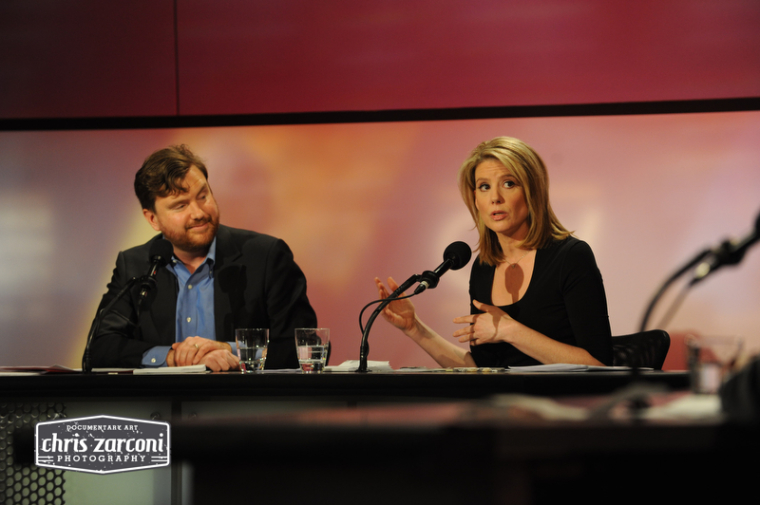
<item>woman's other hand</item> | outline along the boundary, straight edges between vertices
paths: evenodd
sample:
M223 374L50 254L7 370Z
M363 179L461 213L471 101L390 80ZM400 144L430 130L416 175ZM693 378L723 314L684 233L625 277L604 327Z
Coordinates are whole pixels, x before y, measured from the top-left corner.
M452 321L457 324L467 324L469 325L456 331L452 334L462 343L468 342L472 345L477 345L496 342L507 341L508 327L512 324L514 320L502 310L494 306L485 304L473 299L473 305L484 313L457 317Z

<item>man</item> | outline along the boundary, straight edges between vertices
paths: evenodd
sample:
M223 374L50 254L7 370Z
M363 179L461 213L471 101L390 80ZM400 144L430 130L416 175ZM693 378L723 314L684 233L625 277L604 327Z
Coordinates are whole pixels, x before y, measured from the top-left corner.
M139 282L119 301L101 323L91 345L92 364L96 367L150 367L204 364L213 371L237 369L239 361L235 355L234 332L236 328L270 328L270 336L266 368L298 368L294 340L295 327L317 327L316 316L306 296L306 280L287 245L282 240L254 232L230 228L219 224L219 210L208 182L208 174L204 163L185 146L181 145L159 150L147 158L136 175L134 186L146 220L159 234L146 244L119 253L112 279L98 309L105 307L131 278L146 275L151 265L149 255L152 243L163 237L173 245L173 259L156 273L155 299L144 308L139 305Z

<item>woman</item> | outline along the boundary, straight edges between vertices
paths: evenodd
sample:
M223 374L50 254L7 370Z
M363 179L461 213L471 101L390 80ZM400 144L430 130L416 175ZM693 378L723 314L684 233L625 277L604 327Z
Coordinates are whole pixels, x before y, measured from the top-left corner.
M574 237L561 224L552 211L548 196L548 176L543 161L532 149L520 140L508 137L497 137L476 147L459 170L458 179L461 193L479 231L478 258L473 263L470 280L471 315L456 317L453 322L468 324L454 333L460 342L470 342L468 351L443 338L422 322L409 300L394 301L385 308L382 316L421 346L443 367L523 366L544 363L570 363L602 366L612 364L611 337L604 286L590 246ZM376 282L381 298L387 298L389 291L377 277ZM399 286L390 277L387 282L391 291Z

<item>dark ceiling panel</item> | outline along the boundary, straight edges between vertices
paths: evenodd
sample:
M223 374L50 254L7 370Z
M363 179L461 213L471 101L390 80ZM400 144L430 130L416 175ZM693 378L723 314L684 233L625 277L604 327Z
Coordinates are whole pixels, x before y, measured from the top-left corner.
M173 0L133 0L128 2L93 0L3 0L0 7L0 117L9 118L166 115L176 113L176 86Z

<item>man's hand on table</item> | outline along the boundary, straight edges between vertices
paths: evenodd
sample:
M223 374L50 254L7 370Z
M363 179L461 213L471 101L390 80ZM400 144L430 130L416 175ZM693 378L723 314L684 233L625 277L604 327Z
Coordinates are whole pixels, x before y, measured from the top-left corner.
M232 354L230 345L226 343L195 336L196 337L189 337L182 342L174 343L171 349L167 355L167 366L186 366L199 364L203 364L213 371L220 371L235 370L239 367L237 357Z

